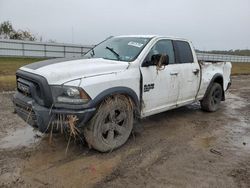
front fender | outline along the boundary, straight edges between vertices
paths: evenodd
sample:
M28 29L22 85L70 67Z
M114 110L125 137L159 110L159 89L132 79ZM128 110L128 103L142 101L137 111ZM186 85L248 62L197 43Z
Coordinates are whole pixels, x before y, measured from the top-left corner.
M99 94L92 100L90 101L89 106L93 106L94 107L98 106L101 102L110 96L117 94L122 94L126 95L131 98L134 103L137 109L138 107L139 109L139 100L137 94L131 88L125 87L112 87L114 88L110 88L103 91Z
M110 88L103 91L99 94L87 104L88 108L96 108L107 98L113 95L120 94L126 95L126 96L130 97L133 102L134 102L135 107L134 111L135 110L136 115L139 115L140 113L140 105L138 97L135 92L131 88L125 87L112 87L114 88ZM92 113L90 113L88 117L85 118L84 122L86 122L88 121L93 117L94 113L93 111Z

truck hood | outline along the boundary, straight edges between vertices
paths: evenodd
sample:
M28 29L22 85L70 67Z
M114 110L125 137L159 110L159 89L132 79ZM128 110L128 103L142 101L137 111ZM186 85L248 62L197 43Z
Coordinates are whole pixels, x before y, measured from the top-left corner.
M89 59L70 59L60 58L58 59L54 59L42 61L30 64L20 68L21 70L40 75L46 78L49 84L58 85L68 82L75 79L90 77L108 74L116 73L125 70L128 66L128 62L124 62L102 59L103 58Z

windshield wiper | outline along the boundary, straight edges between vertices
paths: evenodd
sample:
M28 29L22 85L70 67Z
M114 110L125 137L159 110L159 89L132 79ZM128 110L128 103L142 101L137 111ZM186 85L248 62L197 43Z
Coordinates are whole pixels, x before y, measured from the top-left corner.
M106 45L106 49L110 50L113 54L115 54L118 60L120 60L120 56L114 49L107 46Z

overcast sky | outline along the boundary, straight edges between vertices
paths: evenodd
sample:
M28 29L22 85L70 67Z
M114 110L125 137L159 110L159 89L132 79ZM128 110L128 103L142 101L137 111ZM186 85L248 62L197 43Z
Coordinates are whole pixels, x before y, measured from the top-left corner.
M131 34L157 34L167 36L176 36L186 38L191 40L196 48L202 50L221 49L241 49L250 48L250 0L0 0L0 22L10 20L16 29L27 29L36 34L43 37L44 40L52 39L58 42L86 44L95 44L107 37L112 35Z

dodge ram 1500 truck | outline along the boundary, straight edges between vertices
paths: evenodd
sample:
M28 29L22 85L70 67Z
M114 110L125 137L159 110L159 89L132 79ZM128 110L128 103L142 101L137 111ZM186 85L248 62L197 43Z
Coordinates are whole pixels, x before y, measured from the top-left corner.
M200 101L202 111L214 112L219 108L220 102L225 100L225 92L230 85L231 62L201 62L197 60L196 53L190 42L184 39L169 37L141 35L133 36L114 36L109 38L96 46L80 58L64 59L52 59L30 64L20 68L16 73L17 87L13 100L17 114L29 124L43 132L57 128L61 121L64 131L72 128L72 115L76 129L82 133L89 146L101 152L109 151L119 147L126 142L133 128L133 122L135 118L139 119L195 102Z

